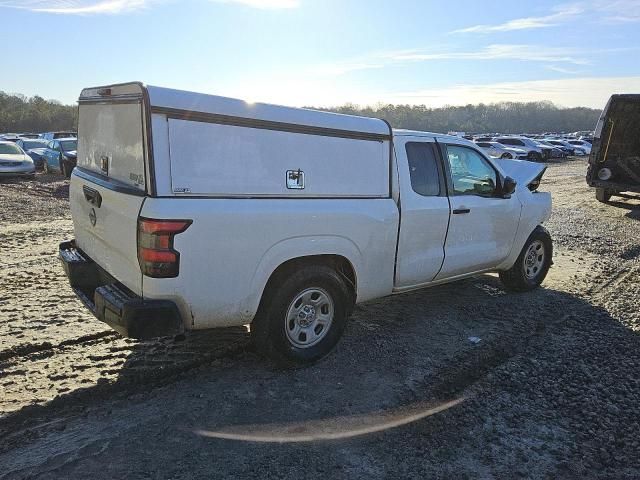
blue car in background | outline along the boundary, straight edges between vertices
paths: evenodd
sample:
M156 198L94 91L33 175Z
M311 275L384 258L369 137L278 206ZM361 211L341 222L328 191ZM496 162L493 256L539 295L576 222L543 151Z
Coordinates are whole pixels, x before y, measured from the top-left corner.
M49 142L42 139L21 138L15 142L26 152L33 161L35 165L38 169L43 167L44 159L44 152L46 149Z
M77 156L76 152L77 146L77 138L60 138L55 140L50 141L43 153L44 160L43 169L45 173L54 172L59 172L69 178L73 169L76 165L77 161Z

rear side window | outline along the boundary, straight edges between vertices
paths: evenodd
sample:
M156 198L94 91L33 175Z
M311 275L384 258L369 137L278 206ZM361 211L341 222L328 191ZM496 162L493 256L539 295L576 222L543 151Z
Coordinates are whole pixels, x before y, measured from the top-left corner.
M435 144L423 142L409 142L406 145L411 184L414 191L419 194L425 196L438 196L441 192L441 186L437 155L435 149Z

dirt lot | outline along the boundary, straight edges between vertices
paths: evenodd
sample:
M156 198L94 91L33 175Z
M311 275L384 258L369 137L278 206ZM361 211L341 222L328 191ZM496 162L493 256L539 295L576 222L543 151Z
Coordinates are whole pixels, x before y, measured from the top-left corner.
M575 159L550 165L542 187L554 193L554 215L547 226L555 239L555 263L543 288L527 294L506 294L494 275L358 306L337 352L316 366L293 371L277 370L253 353L244 329L232 329L185 339L142 343L120 338L87 313L71 292L56 259L57 243L72 236L66 181L40 174L36 180L0 183L0 479L29 478L181 478L640 478L640 200L618 199L611 205L598 204L583 180L587 162Z

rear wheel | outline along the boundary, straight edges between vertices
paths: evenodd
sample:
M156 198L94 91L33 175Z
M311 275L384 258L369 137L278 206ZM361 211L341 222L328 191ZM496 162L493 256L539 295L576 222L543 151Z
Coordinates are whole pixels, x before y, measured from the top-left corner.
M498 273L502 282L507 290L520 292L527 291L537 288L545 278L552 263L552 257L553 249L551 237L546 229L542 226L538 226L529 237L515 263L511 269Z
M62 173L64 177L68 178L70 177L70 173L68 164L65 162L61 162L61 173Z
M47 161L45 158L43 161L42 169L43 167L43 173L47 174L50 173Z
M614 192L611 190L605 188L597 187L596 190L596 199L600 202L605 203L609 202Z
M334 269L321 265L309 265L291 269L271 281L257 315L251 326L251 333L260 352L281 364L300 365L314 362L325 356L334 348L343 332L353 301L353 296L342 277Z

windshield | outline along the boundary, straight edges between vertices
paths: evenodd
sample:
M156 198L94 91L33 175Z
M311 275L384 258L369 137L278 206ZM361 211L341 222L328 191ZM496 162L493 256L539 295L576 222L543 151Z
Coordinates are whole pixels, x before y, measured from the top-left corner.
M61 141L60 144L62 148L63 151L75 151L77 148L77 141L73 140L69 140L67 141Z
M5 154L13 155L18 154L22 154L22 152L20 148L14 144L11 144L3 143L1 144L0 145L0 155Z
M47 143L46 141L24 141L23 144L23 148L28 150L30 149L41 148L46 147Z

